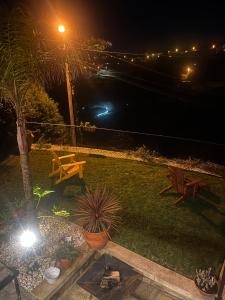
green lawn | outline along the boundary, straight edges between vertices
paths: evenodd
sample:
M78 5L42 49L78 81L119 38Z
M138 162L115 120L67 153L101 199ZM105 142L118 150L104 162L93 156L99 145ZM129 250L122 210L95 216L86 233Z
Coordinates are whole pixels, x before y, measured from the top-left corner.
M153 163L144 163L135 161L84 155L79 154L78 159L87 161L84 175L85 183L89 186L101 186L105 185L109 188L120 198L123 209L122 218L123 222L118 231L113 236L114 241L144 256L187 276L193 277L196 268L214 266L218 272L224 258L225 242L225 181L211 176L195 174L190 176L201 178L211 186L211 192L206 192L196 199L189 199L178 206L173 206L176 196L173 192L163 196L159 196L159 191L169 183L166 178L167 168ZM0 164L0 200L2 205L22 196L22 185L19 162L19 157L11 156ZM50 170L51 153L45 151L33 151L30 155L34 183L49 188L50 182L47 176ZM47 201L49 206L56 202L67 208L74 208L76 204L76 198L80 193L80 189L78 184L66 188L63 196L58 192Z

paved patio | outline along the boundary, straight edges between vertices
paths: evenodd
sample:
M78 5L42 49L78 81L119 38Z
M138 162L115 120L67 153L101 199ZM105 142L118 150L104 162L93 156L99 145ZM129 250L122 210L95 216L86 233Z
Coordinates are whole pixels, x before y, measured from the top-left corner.
M129 295L125 296L124 296L122 300L182 300L180 299L185 300L184 298L179 298L173 295L172 295L161 286L155 284L152 280L145 278L144 278L140 285L137 288L134 292ZM97 300L97 298L87 292L76 284L74 284L71 288L64 293L59 299L60 300Z
M4 289L0 290L0 300L17 300L17 296L14 283L12 281L11 283L7 285ZM21 296L21 300L31 300L30 296L25 290L20 287Z
M102 254L108 254L128 264L141 274L143 275L142 281L135 290L127 291L127 293L121 300L201 300L205 299L210 300L215 299L211 296L207 297L201 295L191 279L189 279L175 272L157 264L121 246L110 241L102 251L96 253L84 246L80 259L75 261L71 268L65 271L55 283L51 285L44 281L30 293L25 292L25 290L21 287L22 300L47 300L51 299L68 300L97 300L97 298L79 286L76 282L87 270L91 264L95 262ZM11 283L0 292L0 299L16 300L17 298L14 284ZM111 300L110 296L107 300Z

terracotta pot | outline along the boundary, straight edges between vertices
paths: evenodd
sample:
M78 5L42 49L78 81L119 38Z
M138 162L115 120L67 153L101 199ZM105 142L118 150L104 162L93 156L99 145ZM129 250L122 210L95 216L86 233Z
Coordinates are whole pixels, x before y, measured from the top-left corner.
M207 293L200 289L197 284L195 279L194 281L196 286L201 294L205 296L211 296L216 295L216 294L218 290L218 282L216 282L216 286L215 291L211 292L212 293Z
M103 231L103 232L96 233L92 233L87 231L84 231L84 236L88 245L94 250L98 250L104 248L108 241L108 237L107 232Z
M65 258L61 258L60 261L60 268L63 270L65 270L69 268L72 264L72 260Z

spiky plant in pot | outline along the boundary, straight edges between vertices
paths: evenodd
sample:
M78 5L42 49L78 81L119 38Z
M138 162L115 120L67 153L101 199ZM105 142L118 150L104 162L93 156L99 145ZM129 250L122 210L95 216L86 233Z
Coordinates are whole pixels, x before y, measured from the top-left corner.
M87 189L85 194L80 197L78 203L78 208L76 214L78 218L84 229L84 235L89 246L96 250L104 247L108 240L109 234L109 229L115 229L120 221L120 218L118 214L121 209L120 203L116 197L105 188L102 189L98 188L94 190Z
M207 269L202 269L196 270L195 283L198 288L204 293L209 294L216 294L218 287L218 286L215 274L211 267Z

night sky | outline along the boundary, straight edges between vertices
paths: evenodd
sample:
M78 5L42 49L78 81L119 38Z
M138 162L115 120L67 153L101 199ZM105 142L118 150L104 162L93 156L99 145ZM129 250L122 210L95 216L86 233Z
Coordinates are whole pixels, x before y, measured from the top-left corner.
M196 44L204 42L219 41L223 40L225 33L224 4L215 4L217 1L210 1L212 4L195 4L201 1L196 1L192 5L190 1L180 1L178 5L173 1L123 1L87 0L85 1L71 1L79 3L77 5L83 8L84 14L90 16L90 22L91 26L95 30L94 35L99 36L111 40L115 48L129 50L129 49L141 51L148 49L157 50L158 46L160 48L168 47L172 48L177 47L184 47L191 44Z
M168 56L146 62L147 68L140 68L136 62L132 64L130 59L118 65L118 61L110 62L110 67L117 75L114 79L106 80L96 76L79 78L76 100L80 109L79 119L83 121L89 121L99 127L113 128L198 139L211 141L224 144L224 111L225 77L224 68L225 54L222 47L207 51L212 44L225 45L225 4L221 1L212 1L208 3L201 1L182 1L178 3L174 1L107 0L0 0L10 7L16 6L20 2L26 1L39 21L43 23L43 28L50 29L51 34L58 36L57 27L62 22L73 36L74 40L78 36L85 39L91 36L107 40L112 43L112 51L136 52L142 53L174 51L176 47L182 49L190 49L194 44L199 51L186 55L174 56L172 60ZM66 103L67 99L65 84L54 88L48 93L58 104L66 123L69 122L68 111ZM180 79L181 71L188 65L196 65L193 78L188 84L183 84ZM94 108L102 106L104 111L106 104L112 106L112 113L101 120L96 119ZM211 160L211 148L207 154L206 158ZM204 149L196 147L200 152L202 158ZM224 148L219 155L224 160ZM184 146L186 152L191 155L191 147L188 152ZM157 75L157 70L163 75Z
M217 42L221 43L225 42L225 21L224 14L225 4L221 1L190 1L148 1L134 0L130 1L112 0L44 0L40 1L32 0L28 0L29 4L33 1L33 6L40 15L46 21L53 24L58 18L63 21L67 21L71 28L75 28L81 35L85 36L90 35L108 40L112 42L114 50L140 51L151 50L165 50L169 48L181 47L188 47L193 44L199 45L208 43ZM14 6L19 1L13 0L7 1L0 0Z

